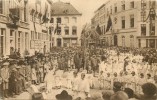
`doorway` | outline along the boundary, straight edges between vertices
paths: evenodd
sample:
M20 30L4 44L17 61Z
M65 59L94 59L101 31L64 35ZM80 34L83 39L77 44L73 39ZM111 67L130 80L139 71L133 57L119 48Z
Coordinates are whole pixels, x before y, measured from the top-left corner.
M118 42L117 35L114 35L114 46L117 46L118 43L116 42Z
M57 41L57 46L60 47L61 47L61 38L58 38Z

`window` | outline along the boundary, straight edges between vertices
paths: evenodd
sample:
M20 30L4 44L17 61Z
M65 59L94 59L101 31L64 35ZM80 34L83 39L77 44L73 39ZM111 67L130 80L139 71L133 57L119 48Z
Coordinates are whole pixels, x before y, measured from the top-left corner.
M28 37L28 33L26 31L25 36L25 49L28 50L29 41L27 40L29 40Z
M150 26L150 36L154 36L155 34L155 23L151 23Z
M130 47L134 47L134 36L132 35L130 35Z
M27 12L26 3L24 3L24 20L26 23L27 19Z
M1 29L0 38L0 56L3 55L4 51L4 34L5 30L3 29Z
M14 30L10 30L10 37L13 37L13 34Z
M31 39L34 40L34 31L31 31Z
M134 15L131 15L130 18L130 27L134 27Z
M141 39L138 39L138 43L140 49L141 46Z
M125 17L123 15L122 20L122 29L126 28L125 27Z
M61 23L61 18L57 18L57 23Z
M0 0L0 14L3 14L3 1L5 0Z
M117 5L115 3L114 12L117 13Z
M69 35L69 27L65 27L64 29L65 31L65 35Z
M146 24L141 24L141 34L142 36L146 36Z
M149 8L155 8L156 10L155 6L156 8L156 0L150 0L149 3Z
M125 1L122 1L122 10L125 10Z
M54 18L51 18L50 23L54 23Z
M134 1L133 1L131 2L130 3L130 8L134 8Z
M141 14L141 21L145 21L146 19L146 11L142 11Z
M58 27L57 31L57 35L61 35L61 27Z
M145 0L141 0L141 9L146 9L146 1Z
M72 28L72 35L77 35L77 28L78 27L74 26Z
M65 23L69 23L69 18L67 17L65 17Z
M18 34L18 51L20 51L21 43L21 31L19 31Z
M122 47L125 47L125 36L122 36Z
M74 17L72 19L74 23L77 23L77 19L78 18Z

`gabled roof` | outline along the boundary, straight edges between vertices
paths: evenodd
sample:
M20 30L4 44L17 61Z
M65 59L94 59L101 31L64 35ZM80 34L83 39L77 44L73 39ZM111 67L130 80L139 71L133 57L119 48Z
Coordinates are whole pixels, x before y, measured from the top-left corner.
M83 15L77 11L70 3L66 3L59 1L60 2L56 2L52 4L51 15L51 16L60 15Z

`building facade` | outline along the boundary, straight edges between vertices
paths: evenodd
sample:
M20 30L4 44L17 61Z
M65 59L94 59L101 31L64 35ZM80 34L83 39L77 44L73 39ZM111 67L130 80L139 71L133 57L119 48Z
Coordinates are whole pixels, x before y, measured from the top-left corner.
M43 53L49 52L50 50L50 44L51 32L49 27L50 25L50 21L51 15L50 10L51 12L51 4L53 3L48 0L34 0L30 2L29 11L30 12L29 14L30 34L30 53L32 54L36 51Z
M70 3L65 3L60 1L55 3L54 4L53 2L51 11L52 15L51 13L51 18L50 22L52 31L52 46L63 47L67 47L72 46L81 45L81 39L80 41L81 31L80 19L82 14L77 11Z
M157 48L157 34L155 25L157 16L156 18L157 2L154 0L120 0L122 1L116 0L110 0L104 4L96 11L98 16L97 18L100 20L96 21L94 16L92 19L92 23L98 23L94 25L99 25L101 28L103 35L102 33L101 39L105 41L109 46L113 46L132 47L146 47Z
M31 32L34 31L34 25L31 24L35 22L32 20L37 20L35 18L33 19L31 16L31 14L36 15L34 16L40 15L41 19L42 19L45 12L43 12L39 14L39 12L35 10L33 14L32 11L32 6L33 2L31 0L31 2L27 0L0 0L0 57L10 55L14 52L18 52L23 56L30 53L30 54L34 54L34 52L32 49L36 50L38 49L34 49L34 46L32 46L32 37ZM38 30L40 31L36 33L38 33L48 34L48 32L46 31L39 30L40 29L46 30L47 26L46 27L45 23L43 24L36 25L36 30ZM48 44L48 39L45 39L45 45L48 45L47 48L48 49L49 49L48 47L51 44ZM32 0L36 2L36 3L34 3L35 9L37 7L35 4L40 0ZM49 2L46 0L42 0L42 2ZM50 2L48 4L49 8L51 7ZM42 9L45 8L44 6ZM50 9L49 11L46 12L50 12ZM35 33L34 36L35 38ZM48 24L47 22L46 24ZM35 43L34 45L36 45ZM39 48L38 50L39 51ZM30 52L31 51L33 52Z

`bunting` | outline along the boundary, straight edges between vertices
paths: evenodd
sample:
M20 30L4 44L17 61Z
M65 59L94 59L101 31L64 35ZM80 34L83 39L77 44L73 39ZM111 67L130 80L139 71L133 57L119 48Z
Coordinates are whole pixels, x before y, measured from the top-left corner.
M112 29L112 21L110 15L108 21L106 31L107 33L110 29L111 27Z

